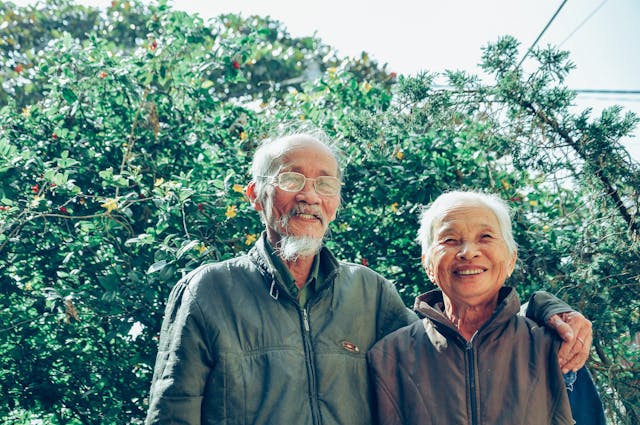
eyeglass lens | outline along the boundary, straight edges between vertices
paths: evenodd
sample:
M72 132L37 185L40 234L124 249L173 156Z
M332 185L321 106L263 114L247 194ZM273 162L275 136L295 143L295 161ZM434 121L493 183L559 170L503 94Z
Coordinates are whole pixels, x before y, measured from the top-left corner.
M314 181L314 187L317 193L324 195L336 195L340 189L340 182L336 177L328 176L320 176L314 179L308 178L302 174L295 172L283 172L276 177L276 182L279 187L285 191L294 192L302 190L305 186L306 180L310 180Z

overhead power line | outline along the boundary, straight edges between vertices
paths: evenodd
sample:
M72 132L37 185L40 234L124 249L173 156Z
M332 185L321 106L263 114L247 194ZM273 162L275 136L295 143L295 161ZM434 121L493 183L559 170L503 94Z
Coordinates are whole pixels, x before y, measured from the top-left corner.
M603 0L582 22L560 43L559 42L558 47L562 46L566 41L570 38L589 20L597 13L600 9L608 0Z
M609 94L630 95L640 95L640 90L612 90L592 89L579 89L574 91L577 93L592 94Z
M564 0L550 19L536 39L533 43L525 53L525 54L521 60L518 65L518 69L520 67L528 55L532 50L544 34L564 6L567 2L569 0Z

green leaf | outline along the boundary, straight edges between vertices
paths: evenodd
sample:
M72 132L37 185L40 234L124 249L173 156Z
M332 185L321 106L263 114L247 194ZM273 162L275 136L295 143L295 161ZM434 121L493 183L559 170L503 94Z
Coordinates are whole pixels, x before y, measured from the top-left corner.
M70 104L72 104L78 100L77 95L70 88L66 87L65 86L62 90L62 95L66 102Z
M160 260L151 265L147 270L146 274L151 274L160 271L168 265L170 263L166 260Z
M104 276L98 276L98 280L100 284L104 289L105 291L110 292L117 292L119 285L119 279L117 275L113 274L111 274Z
M184 255L184 254L192 249L193 249L198 245L200 244L200 241L196 240L192 240L183 244L176 254L176 258L181 259Z

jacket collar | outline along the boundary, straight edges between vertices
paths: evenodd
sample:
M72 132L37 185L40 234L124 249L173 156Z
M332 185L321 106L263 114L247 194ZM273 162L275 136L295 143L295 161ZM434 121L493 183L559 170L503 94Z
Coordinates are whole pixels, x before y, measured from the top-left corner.
M453 326L444 314L444 303L441 290L437 289L422 294L417 297L414 304L414 310L421 319L426 317L455 330ZM515 315L519 313L520 307L520 300L514 288L510 287L502 287L499 292L498 299L498 304L491 317L478 332L484 329L490 329L505 322Z
M284 292L296 299L296 294L292 294L285 283L288 277L284 276L278 271L278 267L274 264L274 260L268 251L270 245L267 241L266 231L263 231L260 237L248 254L251 259L258 267L268 285L271 296L277 299L280 292ZM332 283L339 270L339 262L328 248L323 245L318 255L319 257L318 281L316 283L316 292L320 291ZM281 261L277 256L275 261ZM281 267L286 267L282 263Z

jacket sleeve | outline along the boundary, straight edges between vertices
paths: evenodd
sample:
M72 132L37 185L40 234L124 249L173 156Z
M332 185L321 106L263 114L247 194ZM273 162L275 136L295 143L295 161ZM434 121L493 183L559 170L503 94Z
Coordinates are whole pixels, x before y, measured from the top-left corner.
M597 389L587 368L584 365L577 373L575 382L571 385L567 387L572 414L576 425L606 425L606 420L603 405Z
M201 424L201 407L206 380L212 365L204 336L202 313L189 288L187 281L177 283L168 300L160 336L159 345L149 399L149 408L145 424L166 424L170 423Z
M392 371L396 362L392 363L390 367L384 367L385 357L383 353L372 350L367 353L368 372L370 383L370 387L371 411L374 425L402 425L403 423L399 410L398 403L394 396L398 392L389 389L384 379L384 376L393 376Z
M417 315L405 305L393 284L385 279L382 279L382 286L383 284L379 309L380 319L380 325L378 326L376 338L378 340L390 333L402 327L409 325L418 319Z
M544 291L538 291L531 295L529 301L526 305L526 317L527 317L535 321L539 326L545 326L550 317L555 314L574 311L570 306L556 297L549 293Z

